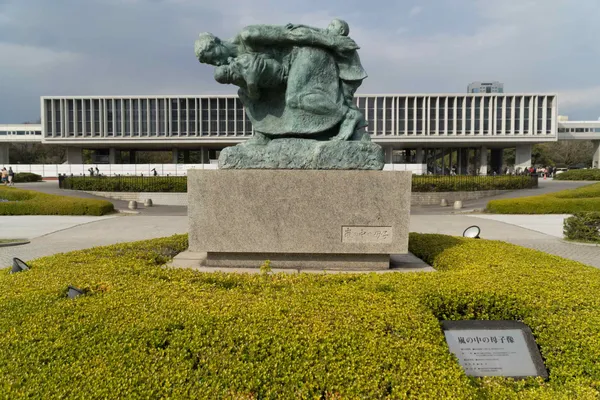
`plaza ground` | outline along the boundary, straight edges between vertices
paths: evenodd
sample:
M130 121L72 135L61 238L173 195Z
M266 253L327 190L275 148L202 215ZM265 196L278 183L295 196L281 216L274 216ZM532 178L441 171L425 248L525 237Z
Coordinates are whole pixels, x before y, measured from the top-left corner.
M0 248L0 266L9 267L14 256L26 261L53 254L119 243L163 237L188 232L187 207L171 206L157 206L146 208L141 206L138 214L123 213L100 217L30 216L0 216L0 238L25 238L31 241L25 245ZM600 268L600 247L570 243L562 240L562 225L565 215L502 215L470 213L464 211L482 209L490 199L518 197L548 193L587 185L591 182L540 181L540 188L512 192L490 198L465 202L462 212L457 212L450 207L416 207L411 210L410 231L422 233L436 233L459 236L469 225L479 225L482 239L499 240L538 250ZM55 181L31 184L21 184L20 187L56 194L71 195L81 197L95 197L84 193L59 190ZM127 211L127 201L111 200L119 210Z

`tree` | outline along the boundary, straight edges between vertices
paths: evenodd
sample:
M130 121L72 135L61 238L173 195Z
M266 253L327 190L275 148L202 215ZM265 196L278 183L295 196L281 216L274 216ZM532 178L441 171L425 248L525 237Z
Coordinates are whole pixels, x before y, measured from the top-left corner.
M540 144L536 146L543 155L549 160L548 164L551 165L567 167L577 165L581 165L586 167L590 167L592 163L593 153L593 145L591 141L582 141L571 140Z

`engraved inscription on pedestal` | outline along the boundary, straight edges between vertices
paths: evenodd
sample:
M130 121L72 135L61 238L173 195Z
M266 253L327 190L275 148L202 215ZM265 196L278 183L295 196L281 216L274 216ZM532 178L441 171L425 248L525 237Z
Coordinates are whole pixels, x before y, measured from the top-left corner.
M526 325L515 321L444 321L443 326L445 337L450 350L456 357L468 376L482 377L487 376L501 376L519 378L534 376L541 376L547 379L547 372L531 331Z
M384 227L354 226L342 226L342 243L392 243L393 235L393 228L388 226Z

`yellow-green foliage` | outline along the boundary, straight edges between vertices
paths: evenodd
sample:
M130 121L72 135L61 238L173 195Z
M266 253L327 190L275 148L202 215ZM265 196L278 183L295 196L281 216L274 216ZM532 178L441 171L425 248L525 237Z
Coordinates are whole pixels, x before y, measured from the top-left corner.
M582 169L580 170L570 170L557 175L556 175L554 179L559 180L583 180L596 181L600 180L600 170L596 169Z
M486 211L494 213L509 214L569 214L587 211L596 211L600 210L600 184L592 184L581 188L565 190L558 192L535 196L498 200L493 200L488 203Z
M100 216L114 211L114 207L112 203L104 200L88 199L47 194L29 190L25 190L12 187L0 187L0 199L6 199L10 202L0 202L0 215L87 215Z
M162 177L158 176L128 176L112 177L99 176L95 177L70 177L64 178L63 185L65 189L92 191L127 192L176 192L183 193L187 192L187 177L183 176Z
M410 251L432 262L439 272L433 273L348 275L280 274L241 275L164 269L159 266L188 245L184 236L93 249L49 257L32 262L30 271L11 275L0 270L0 392L6 398L180 398L293 399L297 398L534 399L598 399L600 379L600 297L592 295L600 290L600 270L505 243L443 236L410 234ZM550 373L549 382L531 378L517 382L503 378L469 379L448 350L438 322L442 319L520 319L532 328ZM86 289L87 295L74 299L65 298L68 284Z

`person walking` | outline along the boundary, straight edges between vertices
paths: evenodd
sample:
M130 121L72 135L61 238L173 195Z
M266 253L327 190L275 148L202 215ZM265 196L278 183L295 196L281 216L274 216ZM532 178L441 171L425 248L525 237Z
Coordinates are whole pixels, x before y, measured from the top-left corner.
M14 176L15 174L11 167L9 167L8 174L8 186L14 186Z
M3 185L4 183L5 187L8 183L8 172L4 166L1 171L1 179Z

